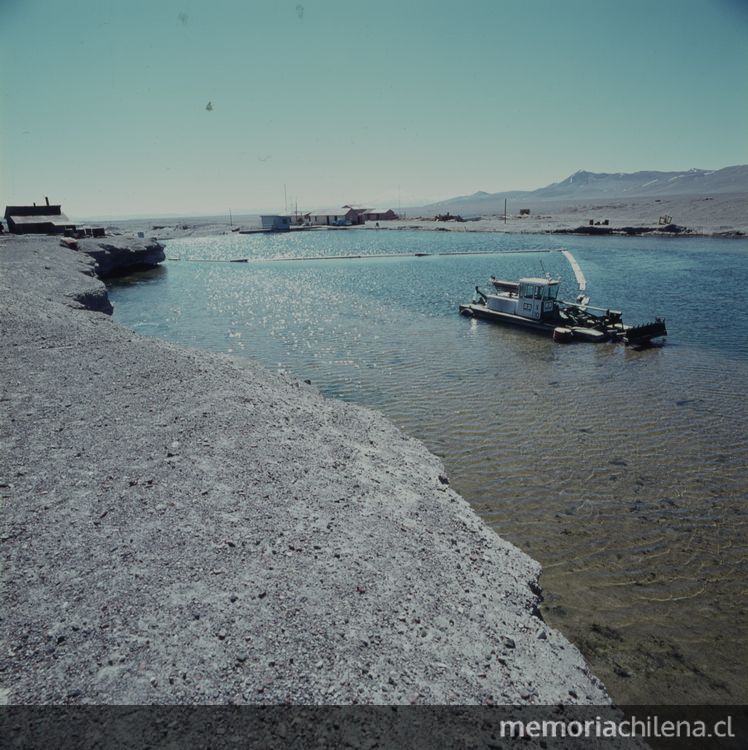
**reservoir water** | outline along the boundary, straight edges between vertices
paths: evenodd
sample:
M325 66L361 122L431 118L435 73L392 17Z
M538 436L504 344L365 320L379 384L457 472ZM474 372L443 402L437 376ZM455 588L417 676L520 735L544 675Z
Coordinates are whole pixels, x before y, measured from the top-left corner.
M490 526L543 564L544 617L577 644L618 703L745 703L748 699L748 618L746 614L748 483L748 302L748 242L699 239L597 238L355 229L275 235L235 235L167 241L167 262L159 269L116 281L110 288L115 320L141 333L189 346L247 357L313 382L324 394L376 408L442 458L453 484ZM563 277L562 296L572 298L576 290L573 273L560 253L535 251L571 249L586 274L592 303L622 310L627 323L649 322L655 315L666 316L669 336L666 346L637 352L620 344L556 344L545 337L459 316L456 308L492 275L510 279L547 272ZM219 262L248 257L248 263Z

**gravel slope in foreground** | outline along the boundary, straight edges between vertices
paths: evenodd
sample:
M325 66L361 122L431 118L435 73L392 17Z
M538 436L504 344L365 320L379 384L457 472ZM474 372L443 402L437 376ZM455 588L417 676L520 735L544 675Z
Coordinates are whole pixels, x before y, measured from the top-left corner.
M91 276L92 261L49 238L0 238L2 312L2 493L3 633L0 679L4 703L428 703L609 703L608 695L571 643L536 617L539 565L484 525L463 499L449 488L439 460L377 413L321 397L313 388L269 372L249 361L185 349L139 336L84 306L102 295L103 284Z

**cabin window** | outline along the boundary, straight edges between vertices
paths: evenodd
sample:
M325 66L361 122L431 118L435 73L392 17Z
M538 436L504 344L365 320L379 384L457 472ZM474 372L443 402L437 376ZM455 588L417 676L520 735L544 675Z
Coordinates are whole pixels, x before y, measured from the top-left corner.
M547 294L547 299L556 300L558 293L559 289L558 285L552 285L547 288L548 289Z

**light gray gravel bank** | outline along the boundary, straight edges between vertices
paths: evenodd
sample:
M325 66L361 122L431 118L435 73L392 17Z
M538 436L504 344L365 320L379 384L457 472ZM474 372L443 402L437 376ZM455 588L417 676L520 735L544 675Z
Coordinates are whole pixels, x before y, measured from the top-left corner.
M310 386L272 374L252 362L181 348L135 335L101 313L104 287L91 273L91 261L50 238L0 238L2 313L1 475L2 637L0 683L5 701L15 703L458 703L606 703L610 700L573 645L537 617L539 565L485 526L461 497L449 488L440 461L377 413L322 397Z

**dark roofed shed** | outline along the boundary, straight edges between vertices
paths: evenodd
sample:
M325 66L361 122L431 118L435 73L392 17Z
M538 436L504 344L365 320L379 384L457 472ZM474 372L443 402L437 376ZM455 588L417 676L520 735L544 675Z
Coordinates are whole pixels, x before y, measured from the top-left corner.
M8 231L16 234L39 233L61 234L68 230L74 230L75 226L61 210L61 205L51 205L47 198L46 205L18 206L6 206L4 217L8 225Z

